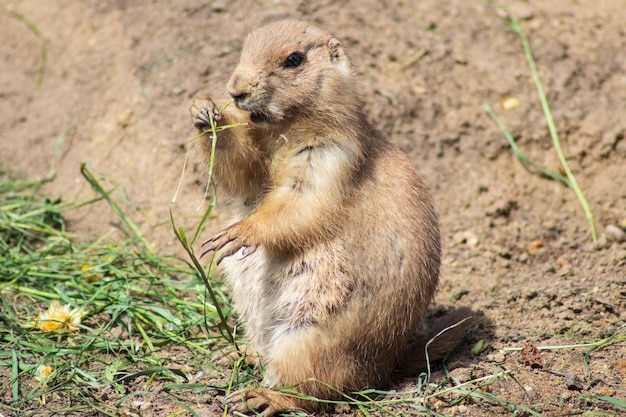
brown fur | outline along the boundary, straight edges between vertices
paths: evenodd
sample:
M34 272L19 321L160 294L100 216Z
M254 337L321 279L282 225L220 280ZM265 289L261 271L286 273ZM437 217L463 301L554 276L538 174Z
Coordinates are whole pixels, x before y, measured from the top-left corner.
M230 396L236 410L259 409L267 416L286 409L316 410L316 403L284 396L272 389L295 385L298 391L321 398L334 398L337 392L313 380L320 380L342 392L387 384L398 369L416 371L420 349L409 346L438 284L441 251L438 223L429 192L407 158L366 120L352 66L340 42L331 35L304 22L280 21L256 30L247 36L239 63L226 88L236 102L221 113L209 97L195 98L191 108L193 124L201 131L207 130L211 116L221 125L244 122L247 126L228 129L218 133L214 175L222 188L233 198L236 211L234 223L207 241L204 252L221 251L220 264L233 290L234 303L253 346L266 362L265 388L245 389ZM301 65L286 65L287 58L296 52L305 58ZM210 155L210 135L206 134L201 146L207 159Z

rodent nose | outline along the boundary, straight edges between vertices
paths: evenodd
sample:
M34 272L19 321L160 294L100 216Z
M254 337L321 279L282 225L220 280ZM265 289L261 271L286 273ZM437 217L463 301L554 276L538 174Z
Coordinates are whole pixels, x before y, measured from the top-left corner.
M230 94L232 97L234 101L236 106L239 107L244 104L247 98L251 94L247 93L234 94L231 92Z
M227 85L227 90L235 102L238 107L245 103L250 94L247 90L248 83L243 77L236 73L234 73Z

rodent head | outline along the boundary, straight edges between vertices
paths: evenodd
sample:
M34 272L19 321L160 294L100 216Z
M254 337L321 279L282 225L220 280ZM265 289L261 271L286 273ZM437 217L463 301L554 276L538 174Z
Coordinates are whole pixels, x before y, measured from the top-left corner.
M323 116L334 109L349 106L357 100L352 65L340 42L328 33L305 22L284 20L264 26L250 33L245 39L239 64L232 75L227 85L227 90L234 100L237 107L250 113L250 120L256 124L275 125L290 121L297 117L313 118Z

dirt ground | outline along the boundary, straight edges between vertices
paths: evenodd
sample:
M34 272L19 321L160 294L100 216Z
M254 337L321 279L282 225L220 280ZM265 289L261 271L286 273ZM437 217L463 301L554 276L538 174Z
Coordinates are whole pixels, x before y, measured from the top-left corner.
M0 170L17 172L28 178L45 176L54 164L57 139L62 136L56 180L47 186L46 193L68 200L94 197L78 169L83 161L119 187L127 202L125 209L160 253L181 253L167 221L169 204L180 180L186 145L194 134L187 111L194 94L221 94L237 59L243 37L253 27L281 17L303 18L335 33L343 41L358 70L371 120L405 151L430 184L441 219L446 253L438 306L469 306L484 316L484 323L451 359L453 374L462 381L492 373L498 368L512 373L491 386L492 394L529 406L546 415L576 415L591 411L618 414L608 402L588 400L595 395L626 400L626 349L619 343L594 352L586 369L583 357L589 348L542 350L543 371L523 365L519 353L503 355L499 350L529 342L539 346L560 346L594 342L611 335L626 319L626 243L623 229L626 223L626 9L618 0L574 1L512 1L507 5L520 16L532 45L568 160L595 213L600 239L595 245L577 198L569 189L526 168L513 155L503 135L480 106L490 102L524 150L535 161L557 171L559 166L518 36L509 30L498 2L450 0L416 2L400 0L297 1L293 0L251 1L121 1L24 0L0 3ZM71 228L79 239L120 238L117 220L104 203L68 214ZM187 225L195 224L203 199L202 170L193 156L175 207L176 216ZM445 412L465 416L508 415L504 408L466 403ZM45 41L47 53L41 87L37 90L42 44L34 32L8 9L32 21ZM483 337L491 346L480 355L472 355L470 347ZM141 415L166 415L167 404L158 404ZM519 106L506 111L499 103L509 96L519 100ZM220 203L211 226L216 232L225 211ZM397 389L411 387L411 381L403 381Z

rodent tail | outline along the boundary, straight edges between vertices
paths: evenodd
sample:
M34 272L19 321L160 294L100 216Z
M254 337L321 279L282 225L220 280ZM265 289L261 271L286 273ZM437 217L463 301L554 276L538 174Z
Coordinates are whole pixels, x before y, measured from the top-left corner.
M409 348L406 353L398 371L400 377L406 377L415 375L421 371L426 370L429 362L431 364L443 358L462 342L466 335L468 330L474 323L472 319L473 313L471 309L463 307L450 311L437 320L425 335L419 335L419 337Z

